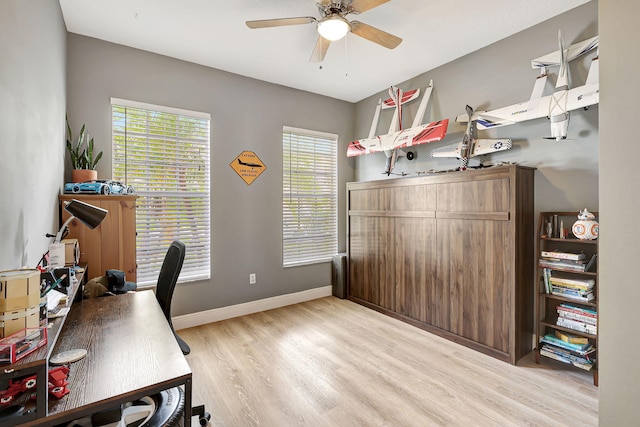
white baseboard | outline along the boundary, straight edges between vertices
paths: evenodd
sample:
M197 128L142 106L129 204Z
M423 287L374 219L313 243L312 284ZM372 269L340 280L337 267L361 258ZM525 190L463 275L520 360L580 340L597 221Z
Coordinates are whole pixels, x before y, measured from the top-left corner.
M176 330L188 328L254 313L325 297L333 295L331 285L294 293L282 295L236 305L214 309L196 313L172 317L172 322Z

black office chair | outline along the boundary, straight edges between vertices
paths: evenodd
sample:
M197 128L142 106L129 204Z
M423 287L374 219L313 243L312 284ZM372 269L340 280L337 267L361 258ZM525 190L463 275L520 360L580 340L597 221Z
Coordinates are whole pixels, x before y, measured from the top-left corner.
M190 354L190 348L186 342L177 335L172 324L171 313L171 304L173 295L178 278L181 271L186 251L186 247L183 242L177 240L172 242L165 256L159 275L156 288L156 297L162 309L174 335L184 355Z
M159 275L156 287L156 297L161 307L175 337L184 355L190 354L190 348L186 342L176 333L172 324L171 315L171 305L173 294L179 275L181 271L186 251L186 247L184 243L176 240L172 242L165 256ZM192 408L192 416L199 416L199 421L202 426L206 425L210 419L210 414L205 411L204 405L200 405Z

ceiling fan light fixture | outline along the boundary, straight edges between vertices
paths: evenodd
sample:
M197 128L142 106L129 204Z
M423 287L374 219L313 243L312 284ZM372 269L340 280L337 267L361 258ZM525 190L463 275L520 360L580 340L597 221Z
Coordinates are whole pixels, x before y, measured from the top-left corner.
M323 19L318 23L317 28L318 33L324 38L330 41L336 41L342 39L350 30L350 25L348 21L344 18L338 15L330 16Z

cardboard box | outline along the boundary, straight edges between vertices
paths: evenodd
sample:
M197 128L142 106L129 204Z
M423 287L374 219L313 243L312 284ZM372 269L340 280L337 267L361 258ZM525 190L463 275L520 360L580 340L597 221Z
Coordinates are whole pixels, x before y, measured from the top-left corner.
M65 266L74 266L78 264L80 255L78 239L64 239L60 242L65 245Z
M40 298L40 271L35 269L31 270L26 269L24 270L13 270L0 272L0 312L7 312L34 307L38 307Z
M8 312L0 313L0 338L6 337L26 328L36 328L40 326L39 311L39 305L36 305L35 307Z

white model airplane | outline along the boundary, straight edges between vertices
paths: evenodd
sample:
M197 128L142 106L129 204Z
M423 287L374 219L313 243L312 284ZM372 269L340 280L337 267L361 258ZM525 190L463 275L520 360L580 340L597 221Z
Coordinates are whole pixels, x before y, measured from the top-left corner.
M348 146L347 155L349 157L383 151L387 157L385 173L390 176L399 156L406 156L408 160L414 159L414 153L410 151L406 152L402 149L416 145L439 141L446 135L448 124L448 119L421 125L428 105L433 87L433 81L430 82L426 89L411 127L406 129L402 129L402 106L419 96L419 89L406 92L392 86L389 90L390 98L384 101L379 100L373 119L368 138L350 142ZM375 136L381 109L395 107L394 114L387 134Z
M581 108L586 108L599 102L599 68L597 56L592 60L585 85L570 89L568 62L590 51L598 46L598 36L573 45L565 49L560 31L558 35L559 50L536 59L532 60L532 68L541 68L541 74L536 80L532 94L528 101L490 111L476 111L470 119L477 120L477 127L482 130L512 124L523 121L546 117L550 119L551 129L551 136L546 138L557 140L566 139L569 120L569 112ZM555 90L552 95L542 96L546 83L547 77L546 68L560 65ZM456 122L466 122L468 118L467 113L456 117Z
M476 156L509 149L512 147L512 139L477 139L477 119L473 119L474 113L472 108L466 105L467 115L467 128L462 140L458 145L444 147L432 150L431 157L457 157L460 161L460 165L459 170L466 170L469 158Z

